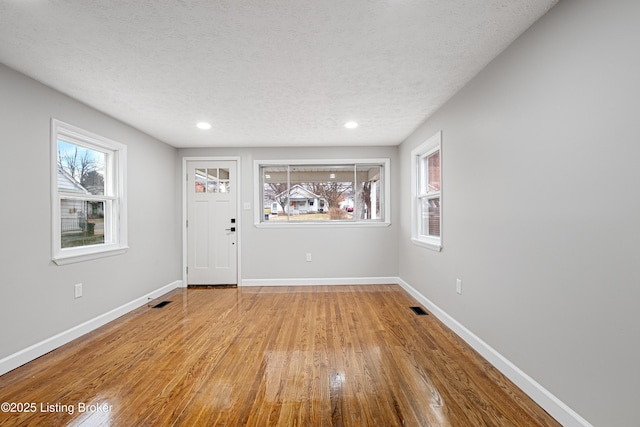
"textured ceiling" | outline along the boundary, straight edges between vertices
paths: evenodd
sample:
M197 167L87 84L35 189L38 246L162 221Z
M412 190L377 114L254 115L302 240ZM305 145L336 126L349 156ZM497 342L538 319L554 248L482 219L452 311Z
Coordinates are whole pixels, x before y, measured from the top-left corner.
M401 143L413 130L558 1L552 0L223 0L1 0L0 5L0 62L176 147L221 146L392 145ZM214 125L209 131L198 130L195 123L205 120ZM356 120L361 126L352 130L342 127L347 120Z

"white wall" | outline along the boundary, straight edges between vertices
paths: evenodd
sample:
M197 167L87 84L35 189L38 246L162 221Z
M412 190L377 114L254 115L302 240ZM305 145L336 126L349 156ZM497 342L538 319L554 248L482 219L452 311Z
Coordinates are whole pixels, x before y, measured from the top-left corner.
M400 147L401 206L410 206L410 151L437 131L443 130L443 252L437 253L410 243L410 210L402 209L399 248L399 276L519 367L595 426L640 426L637 405L640 400L640 348L638 311L640 298L639 240L640 236L640 199L637 188L640 183L640 119L640 48L640 3L634 0L612 2L563 0L505 51L438 112L412 134ZM455 294L455 278L463 279L463 295Z
M399 216L397 196L399 190L398 181L397 146L389 147L242 148L236 149L180 149L178 153L180 168L183 157L204 156L241 156L242 202L251 202L252 210L242 210L240 219L241 235L242 280L299 279L319 279L382 277L397 277L397 223ZM390 158L392 191L386 203L391 203L391 226L382 228L366 227L281 228L275 229L255 228L254 223L254 160L319 159L335 159ZM312 262L305 262L305 253L312 253Z
M87 321L181 278L181 247L179 229L179 209L176 205L175 149L32 80L0 64L0 120L2 132L2 152L0 156L1 207L0 212L0 327L0 360L8 356ZM54 265L51 260L50 127L51 116L124 144L128 146L128 199L129 251L123 255L62 266ZM84 296L74 300L74 286L83 282Z

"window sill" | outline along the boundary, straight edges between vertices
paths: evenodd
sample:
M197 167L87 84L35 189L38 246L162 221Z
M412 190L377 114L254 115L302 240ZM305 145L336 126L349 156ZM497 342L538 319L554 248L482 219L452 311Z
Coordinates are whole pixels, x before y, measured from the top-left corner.
M92 260L112 256L123 254L127 252L129 246L113 246L106 248L104 247L87 249L89 248L76 249L64 250L65 251L53 257L53 262L57 265L64 265Z
M319 222L281 222L275 221L271 223L266 223L262 222L254 224L256 228L262 228L266 229L271 228L316 228L339 227L337 228L348 227L358 228L365 227L371 227L376 228L387 227L391 225L389 222Z
M433 240L420 239L416 238L412 238L411 240L415 245L439 252L442 250L442 245L440 240L433 239Z

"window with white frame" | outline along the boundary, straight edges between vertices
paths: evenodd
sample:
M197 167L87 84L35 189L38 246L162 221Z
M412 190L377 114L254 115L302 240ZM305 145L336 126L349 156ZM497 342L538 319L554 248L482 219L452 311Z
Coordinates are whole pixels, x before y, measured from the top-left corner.
M411 151L412 201L412 240L415 244L439 251L442 247L442 215L441 156L441 131Z
M124 253L127 248L127 223L125 182L126 160L126 146L52 118L51 145L51 155L52 223L53 261L59 265Z
M366 159L368 160L345 161L339 160L255 161L255 170L257 194L256 207L256 225L261 226L295 226L319 224L350 225L389 225L390 207L386 199L389 193L389 159Z

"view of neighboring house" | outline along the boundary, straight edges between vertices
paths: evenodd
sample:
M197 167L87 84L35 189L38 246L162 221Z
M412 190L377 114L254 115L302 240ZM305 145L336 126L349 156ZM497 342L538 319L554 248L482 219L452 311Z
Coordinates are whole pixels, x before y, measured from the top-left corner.
M313 213L322 213L327 211L327 200L305 188L301 184L297 184L291 187L290 191L285 190L285 191L276 195L271 199L265 200L265 206L272 206L271 214L276 214L273 209L275 206L278 214L289 214L293 215ZM287 192L290 194L288 195L289 203L287 207L286 204L283 212L281 206L279 206L277 200L287 200Z
M85 201L72 199L61 199L61 229L62 233L69 232L83 231L87 218L85 206ZM86 189L66 171L62 167L58 167L58 175L57 182L58 188L66 193L71 193L79 195L88 195L91 193Z
M61 237L63 247L68 247L94 243L100 243L104 241L104 229L103 225L104 209L104 203L80 199L66 198L61 198ZM63 168L58 166L58 176L57 181L58 189L68 195L70 194L81 196L93 194L84 187Z

